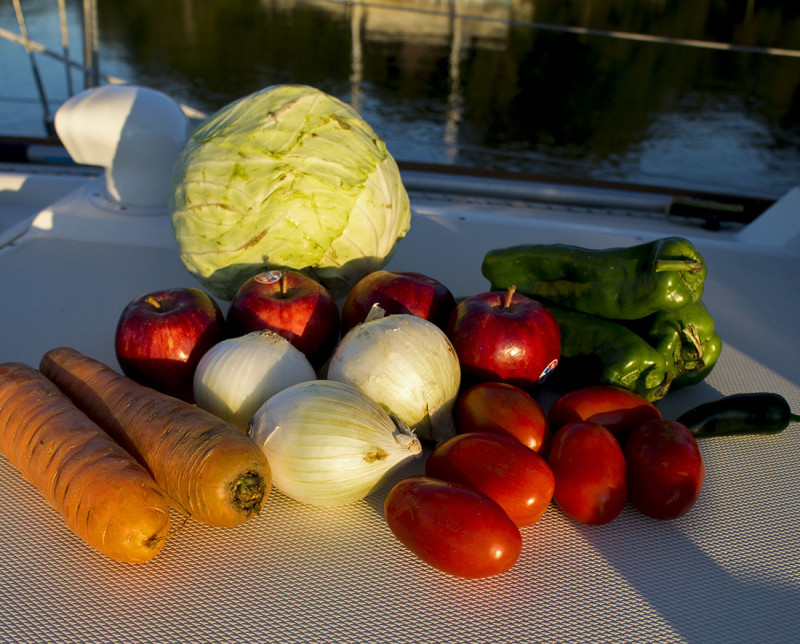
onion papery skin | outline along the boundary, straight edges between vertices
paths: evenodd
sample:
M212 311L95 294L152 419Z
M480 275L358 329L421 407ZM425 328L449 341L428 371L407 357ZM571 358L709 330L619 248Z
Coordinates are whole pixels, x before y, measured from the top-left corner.
M292 385L314 379L317 373L304 354L297 349L285 338L270 330L264 330L225 340L213 346L201 359L194 375L194 396L197 405L245 431L252 416L270 396Z
M407 314L393 314L369 320L351 329L342 340L329 361L327 378L351 384L405 422L421 438L439 442L456 435L453 412L460 385L461 373L457 354L444 332L432 323L420 317Z
M270 464L275 488L299 502L322 506L339 506L361 500L382 484L388 475L423 452L420 441L405 424L396 422L383 408L352 386L328 380L315 380L292 386L271 397L254 415L248 434L263 450Z

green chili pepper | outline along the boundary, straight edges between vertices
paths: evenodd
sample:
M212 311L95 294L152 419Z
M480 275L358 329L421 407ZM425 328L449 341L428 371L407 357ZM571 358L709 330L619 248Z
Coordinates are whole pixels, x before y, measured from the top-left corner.
M682 387L698 383L707 377L717 362L722 349L721 337L716 333L714 320L703 302L696 302L676 310L659 312L647 318L630 323L630 327L644 338L663 355L673 375L672 388Z
M553 373L554 381L568 381L572 387L593 383L612 384L631 390L649 401L654 402L664 397L669 389L672 376L661 353L627 327L617 322L548 304L548 308L555 317L561 330L561 360Z
M726 396L697 406L678 417L677 422L686 426L697 438L715 436L755 434L776 434L781 432L794 422L800 422L800 415L793 414L788 403L781 395L773 393L743 393Z
M492 290L504 290L513 283L519 292L567 308L609 319L639 319L660 311L673 310L701 300L706 273L705 261L689 240L678 237L668 237L635 246L596 250L561 244L526 244L488 251L482 263L482 273L491 283Z

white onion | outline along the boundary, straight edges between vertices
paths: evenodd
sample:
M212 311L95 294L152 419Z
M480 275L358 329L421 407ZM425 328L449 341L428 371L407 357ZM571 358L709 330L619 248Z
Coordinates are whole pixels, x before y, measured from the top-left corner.
M403 422L396 423L383 408L350 385L328 380L317 380L294 385L272 396L253 416L248 432L251 437L263 450L270 464L274 486L288 496L300 502L324 506L339 506L362 499L384 481L387 475L409 460L418 457L422 451L420 441Z
M213 346L201 359L195 372L193 384L195 400L197 405L245 431L250 420L257 409L272 395L292 385L317 378L316 373L306 357L285 338L270 330L264 330L225 340Z
M434 324L418 316L403 314L393 314L367 321L351 329L342 340L331 358L327 373L327 378L351 384L394 414L410 426L419 437L436 441L446 440L456 434L453 416L453 409L460 385L461 372L457 355L445 333Z

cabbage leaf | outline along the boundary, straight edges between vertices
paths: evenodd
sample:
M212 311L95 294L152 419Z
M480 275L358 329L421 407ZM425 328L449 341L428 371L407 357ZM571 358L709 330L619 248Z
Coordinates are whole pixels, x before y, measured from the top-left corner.
M170 191L170 212L180 257L189 272L206 288L221 299L230 300L244 280L266 269L287 268L303 271L324 284L337 297L343 296L359 278L386 265L397 243L410 230L410 202L396 163L383 141L351 106L317 89L300 85L280 85L251 94L221 109L193 132L174 166Z

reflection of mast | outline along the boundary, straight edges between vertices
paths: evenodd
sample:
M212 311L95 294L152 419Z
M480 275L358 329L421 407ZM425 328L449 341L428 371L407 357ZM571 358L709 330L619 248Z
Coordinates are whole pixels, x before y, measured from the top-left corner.
M359 112L364 108L364 42L402 43L413 56L420 47L449 45L448 68L449 87L443 135L445 152L450 163L454 162L459 152L459 132L464 100L460 65L466 47L504 49L512 20L530 20L533 16L534 0L416 0L386 0L373 4L371 0L350 0L345 4L323 0L304 0L327 11L350 11L351 44L350 105Z
M458 155L458 136L459 124L461 119L463 98L462 93L460 71L460 63L463 45L463 18L458 13L456 6L459 0L451 0L450 4L451 14L451 28L450 51L448 63L449 83L448 105L445 123L445 130L444 139L447 158L450 163L454 162Z
M356 0L352 5L351 28L351 72L350 76L351 94L351 106L359 113L363 105L363 91L362 86L363 74L362 28L364 20L364 7L361 0Z

